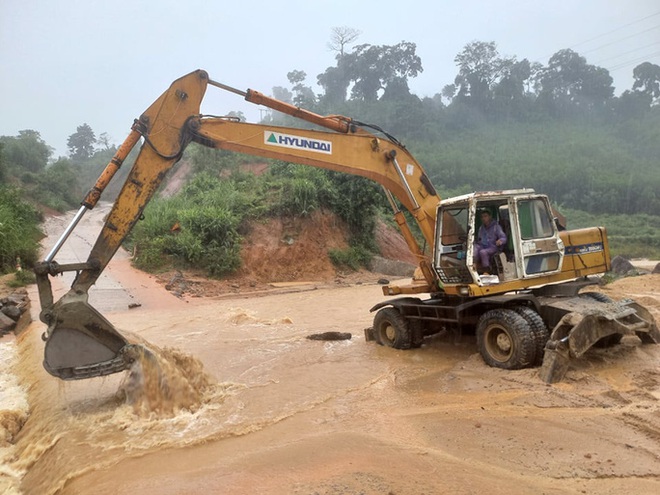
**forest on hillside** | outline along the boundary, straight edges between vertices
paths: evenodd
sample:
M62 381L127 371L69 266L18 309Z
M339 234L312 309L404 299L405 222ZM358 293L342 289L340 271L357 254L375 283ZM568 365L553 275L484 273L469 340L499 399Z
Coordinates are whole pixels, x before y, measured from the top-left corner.
M571 213L569 228L598 224L607 226L615 253L636 256L660 256L660 66L646 61L632 68L634 84L616 97L608 69L589 64L585 57L570 49L560 49L544 64L500 55L495 42L469 42L455 58L457 72L452 82L432 96L419 97L410 91L408 82L424 70L414 43L404 41L395 45L355 44L360 32L349 28L334 28L330 46L336 51L335 62L311 82L302 67L288 72L289 87L274 87L273 97L320 114L342 114L402 141L427 171L442 198L471 191L531 187L550 196L560 210ZM213 200L214 213L186 214L207 237L209 230L198 218L214 219L218 239L188 239L189 247L173 247L167 223L148 231L148 239L165 238L155 249L191 263L210 258L199 250L215 242L224 248L240 245L241 224L257 215L304 215L314 208L337 209L355 233L353 246L358 254L374 249L368 241L369 222L357 217L377 214L384 202L377 196L377 188L363 179L276 163L265 178L249 179L240 174L236 165L251 158L192 146L184 154L205 177L172 201L180 211L186 199L199 201L197 194L244 198L240 201ZM52 158L52 149L35 130L23 130L16 136L0 136L0 220L0 268L7 270L15 257L5 241L12 211L3 198L15 204L17 195L29 204L43 205L60 211L75 207L117 149L104 133L98 137L88 124L81 124L68 139L69 157ZM288 117L274 112L264 115L262 123L277 125L297 125ZM215 276L236 268L231 262L227 267L209 269ZM166 200L159 200L148 208L173 208ZM271 202L260 206L253 192L258 191ZM104 199L111 199L118 189L115 183Z

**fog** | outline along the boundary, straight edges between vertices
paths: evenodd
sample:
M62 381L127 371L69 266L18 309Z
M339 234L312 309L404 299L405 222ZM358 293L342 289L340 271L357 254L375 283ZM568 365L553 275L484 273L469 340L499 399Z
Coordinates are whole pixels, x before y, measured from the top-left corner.
M632 87L632 68L645 61L660 64L660 7L656 0L599 0L539 2L520 0L409 1L295 0L243 2L150 0L118 0L111 2L96 0L1 0L0 5L0 90L3 96L0 135L15 135L22 129L35 129L54 150L54 157L67 154L66 140L81 123L88 123L97 135L106 132L114 144L122 142L133 120L177 78L200 67L207 70L213 79L244 90L250 87L270 95L273 86L290 87L286 74L294 69L307 72L307 84L315 86L316 76L335 63L334 54L328 47L332 27L347 26L362 32L354 44L391 45L404 41L415 43L425 71L410 81L411 91L421 97L434 95L453 80L457 72L454 57L471 41L496 41L500 54L547 64L549 57L561 49L571 48L587 58L588 63L609 69L617 94ZM217 114L240 110L252 121L259 119L259 109L238 96L210 90L202 111Z

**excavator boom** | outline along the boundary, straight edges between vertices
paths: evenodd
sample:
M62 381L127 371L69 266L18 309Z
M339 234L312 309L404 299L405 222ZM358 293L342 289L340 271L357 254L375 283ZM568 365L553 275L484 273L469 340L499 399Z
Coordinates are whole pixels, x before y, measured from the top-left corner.
M53 375L65 380L99 376L120 371L131 365L134 346L88 303L88 292L138 220L166 174L181 157L187 145L193 141L209 147L230 150L329 169L370 178L383 186L395 210L395 217L412 252L418 259L425 281L418 291L440 290L429 258L422 252L394 198L413 215L428 245L433 246L436 209L440 199L423 169L401 144L391 137L370 132L367 127L343 116L321 116L251 90L244 92L210 80L206 71L198 70L177 80L136 120L130 133L86 197L74 219L45 259L35 267L42 310L39 318L49 326L44 335L46 341L44 367ZM86 211L95 207L108 184L140 139L143 143L137 158L85 263L60 265L54 260L57 253ZM260 104L329 130L315 130L242 123L230 118L204 116L199 113L202 100L209 84L239 94L252 103ZM54 304L49 278L66 271L76 271L77 275L69 291Z

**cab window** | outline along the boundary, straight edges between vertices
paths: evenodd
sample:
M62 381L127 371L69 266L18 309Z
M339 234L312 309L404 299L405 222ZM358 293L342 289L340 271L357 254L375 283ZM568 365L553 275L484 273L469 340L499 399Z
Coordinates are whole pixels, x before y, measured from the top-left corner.
M542 199L532 199L530 200L522 200L518 202L518 211L520 231L522 239L536 239L552 237L555 233L552 225L552 221L545 203Z

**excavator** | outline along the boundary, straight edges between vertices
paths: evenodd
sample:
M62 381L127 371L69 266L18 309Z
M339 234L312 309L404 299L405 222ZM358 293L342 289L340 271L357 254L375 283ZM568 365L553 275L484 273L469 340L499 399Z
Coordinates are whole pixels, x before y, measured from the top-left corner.
M571 359L580 356L593 346L616 345L624 335L636 336L644 343L660 343L660 332L649 310L631 300L611 301L599 292L581 292L611 268L606 230L601 227L567 231L563 219L553 211L548 197L529 189L482 192L441 200L424 169L398 140L378 127L341 115L322 116L250 89L243 91L212 80L206 71L196 70L176 80L134 123L130 133L85 197L78 212L43 261L35 266L41 307L40 320L46 324L43 366L50 374L63 380L87 379L127 370L145 347L128 341L88 301L88 292L130 232L169 171L192 141L204 146L327 169L365 177L380 184L394 212L394 218L418 265L417 275L408 284L383 286L384 296L395 296L371 308L375 314L373 327L365 331L365 340L398 349L418 348L426 337L444 331L475 332L479 351L487 365L504 369L517 369L540 365L540 378L549 384L563 379ZM58 264L55 256L88 210L94 209L106 187L134 147L141 142L140 151L85 263ZM285 127L243 122L235 118L202 115L199 108L209 86L240 95L247 101L299 119L301 127ZM507 240L485 270L472 263L482 215L486 210L506 233ZM49 277L76 271L70 290L55 303ZM410 228L404 209L415 220L427 249L423 249Z

